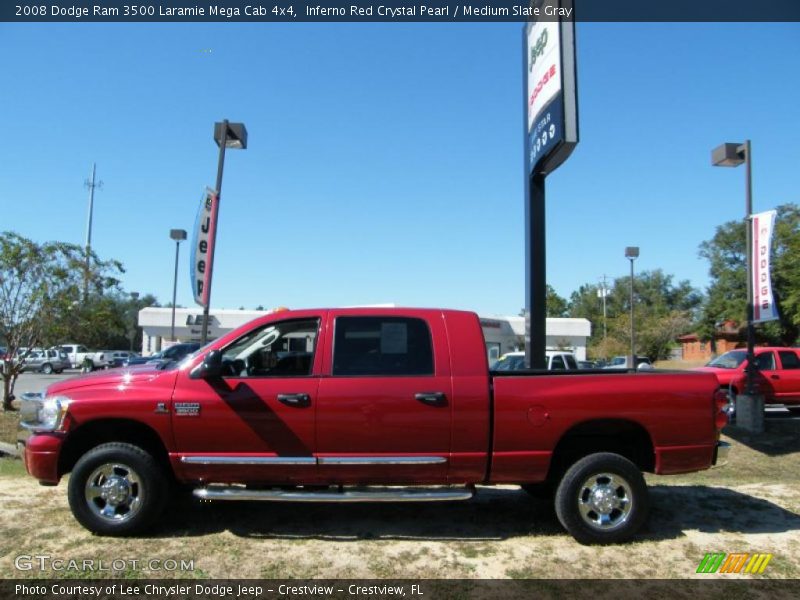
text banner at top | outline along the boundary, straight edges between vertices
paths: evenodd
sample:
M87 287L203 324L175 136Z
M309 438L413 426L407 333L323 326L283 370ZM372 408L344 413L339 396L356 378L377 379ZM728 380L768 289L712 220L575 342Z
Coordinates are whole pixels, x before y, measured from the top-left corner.
M564 19L591 22L800 22L800 1L796 0L634 0L576 0L572 14L546 14L542 8L536 9L530 3L499 0L477 1L473 3L461 1L432 1L423 3L411 0L341 1L239 0L51 0L37 2L21 0L4 0L0 5L0 22L276 22L520 22Z

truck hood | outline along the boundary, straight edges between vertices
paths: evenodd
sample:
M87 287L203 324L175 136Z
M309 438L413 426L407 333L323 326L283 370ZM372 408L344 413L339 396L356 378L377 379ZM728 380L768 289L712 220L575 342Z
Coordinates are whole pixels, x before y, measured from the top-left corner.
M176 372L159 370L156 364L145 364L130 367L113 369L105 371L100 371L71 378L52 384L47 388L46 395L58 395L81 388L100 386L107 388L114 388L145 384L165 375L174 378Z

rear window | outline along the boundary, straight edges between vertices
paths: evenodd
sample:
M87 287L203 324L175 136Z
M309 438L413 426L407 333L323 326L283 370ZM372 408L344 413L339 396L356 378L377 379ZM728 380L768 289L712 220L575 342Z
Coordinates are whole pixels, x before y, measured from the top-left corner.
M333 376L391 376L434 375L434 366L431 336L427 323L423 319L398 317L340 317L336 319L333 364Z
M800 369L800 359L795 352L789 351L780 351L779 354L783 369L788 370Z

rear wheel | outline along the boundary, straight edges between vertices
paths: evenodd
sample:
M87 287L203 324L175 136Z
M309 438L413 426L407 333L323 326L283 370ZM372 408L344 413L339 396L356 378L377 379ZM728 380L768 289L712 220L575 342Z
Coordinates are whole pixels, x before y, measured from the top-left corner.
M589 455L577 461L566 471L557 488L555 500L555 508L559 521L576 540L583 544L606 544L623 542L631 538L640 528L646 519L649 508L648 494L645 481L638 467L621 455L603 452Z
M151 526L160 515L166 503L168 482L161 468L152 456L137 446L123 443L107 443L99 446L84 454L77 462L69 480L68 493L69 503L74 516L85 528L94 533L115 536L136 534Z

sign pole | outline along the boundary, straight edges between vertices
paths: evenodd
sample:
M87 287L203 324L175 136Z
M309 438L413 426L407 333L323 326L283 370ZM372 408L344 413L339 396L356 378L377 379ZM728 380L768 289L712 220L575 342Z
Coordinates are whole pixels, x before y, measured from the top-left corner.
M527 309L526 330L526 359L528 368L547 369L546 348L546 255L545 196L545 175L536 173L529 178L526 206L526 236L527 240L526 269L527 278L526 305Z
M226 144L227 144L228 120L223 120L223 137L220 145L217 176L216 183L216 201L213 205L212 223L214 224L210 236L210 248L212 249L209 255L208 272L205 284L205 303L203 309L202 339L201 344L205 346L208 339L208 327L213 269L213 251L215 247L218 218L219 205L220 201Z
M574 16L570 16L568 21L561 17L549 20L541 19L527 23L523 29L524 147L524 173L526 252L525 258L526 280L526 315L525 368L546 369L546 218L545 178L568 158L578 141L577 94L577 77L575 63L575 43ZM533 0L532 5L537 15L560 14L575 15L572 0ZM546 7L568 10L549 11Z

